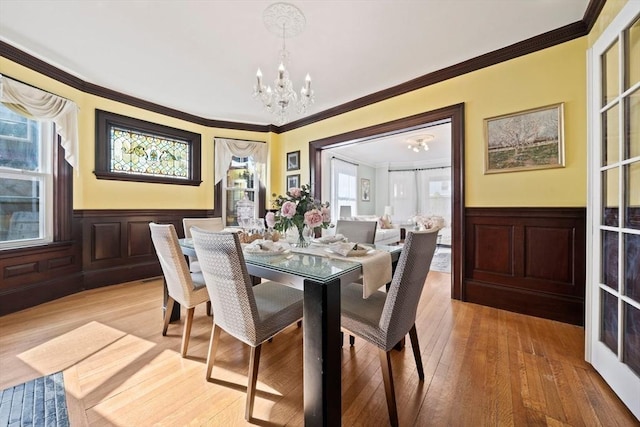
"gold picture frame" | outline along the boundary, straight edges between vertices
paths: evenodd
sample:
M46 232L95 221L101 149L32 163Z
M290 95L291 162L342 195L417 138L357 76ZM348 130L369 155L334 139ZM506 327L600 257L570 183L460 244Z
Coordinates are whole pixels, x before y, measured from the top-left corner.
M485 119L484 124L485 148L485 174L565 167L563 121L564 103L550 105Z

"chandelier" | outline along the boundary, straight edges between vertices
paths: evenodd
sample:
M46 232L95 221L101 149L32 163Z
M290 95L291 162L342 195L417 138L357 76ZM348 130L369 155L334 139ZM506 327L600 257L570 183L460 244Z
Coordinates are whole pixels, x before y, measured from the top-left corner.
M306 23L305 17L297 7L287 3L274 3L263 12L263 18L265 25L270 32L282 37L282 49L280 53L280 62L273 88L269 85L264 85L260 68L256 74L257 83L254 88L254 97L262 103L265 109L276 116L277 125L286 124L291 109L295 109L299 114L306 114L307 107L314 103L314 92L311 88L311 79L309 74L306 75L305 83L300 92L300 98L293 88L293 84L289 78L289 74L286 68L289 54L286 48L285 42L286 38L296 36L302 32Z
M430 134L425 134L421 135L417 135L409 138L406 141L408 144L407 148L417 153L421 150L428 151L429 149L427 142L433 141L435 137Z

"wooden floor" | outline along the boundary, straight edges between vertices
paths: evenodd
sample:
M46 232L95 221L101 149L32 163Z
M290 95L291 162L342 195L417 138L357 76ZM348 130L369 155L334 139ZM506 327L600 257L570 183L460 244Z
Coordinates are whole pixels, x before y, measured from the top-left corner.
M125 284L84 292L0 318L0 389L57 371L63 371L72 426L95 425L123 426L246 425L243 418L249 351L245 345L223 333L211 383L204 380L205 358L212 323L202 306L197 309L187 359L179 357L181 322L169 327L169 336L161 336L161 280ZM393 354L393 367L401 426L527 426L638 425L637 421L584 359L584 330L579 327L450 300L450 275L431 271L420 303L417 327L425 370L425 382L419 382L410 347ZM253 424L302 426L302 329L292 326L263 347ZM342 382L343 426L383 426L389 424L377 350L359 339L354 347L343 347Z

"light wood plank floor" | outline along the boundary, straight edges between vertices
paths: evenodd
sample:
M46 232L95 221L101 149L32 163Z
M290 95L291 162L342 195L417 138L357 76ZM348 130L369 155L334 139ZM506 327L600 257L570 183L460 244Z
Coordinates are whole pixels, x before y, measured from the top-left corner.
M243 420L249 349L223 332L211 383L204 380L204 366L211 325L203 307L197 308L187 359L179 357L181 322L170 326L168 337L161 336L161 280L135 282L87 291L0 318L0 390L45 374L63 371L72 425L120 426L245 425ZM425 371L425 382L419 382L410 347L393 354L393 367L401 426L527 426L640 425L594 370L583 361L584 329L577 327L449 299L449 274L430 272L419 308L417 327ZM302 330L294 325L263 346L253 424L302 426ZM344 346L342 376L343 426L383 426L389 424L377 351L360 339L354 347Z

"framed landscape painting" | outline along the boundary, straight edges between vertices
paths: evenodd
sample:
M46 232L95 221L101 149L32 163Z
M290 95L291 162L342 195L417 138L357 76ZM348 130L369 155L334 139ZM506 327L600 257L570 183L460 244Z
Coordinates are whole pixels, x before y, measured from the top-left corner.
M484 120L485 144L485 174L538 169L564 167L563 105L563 103L553 105L490 118Z

